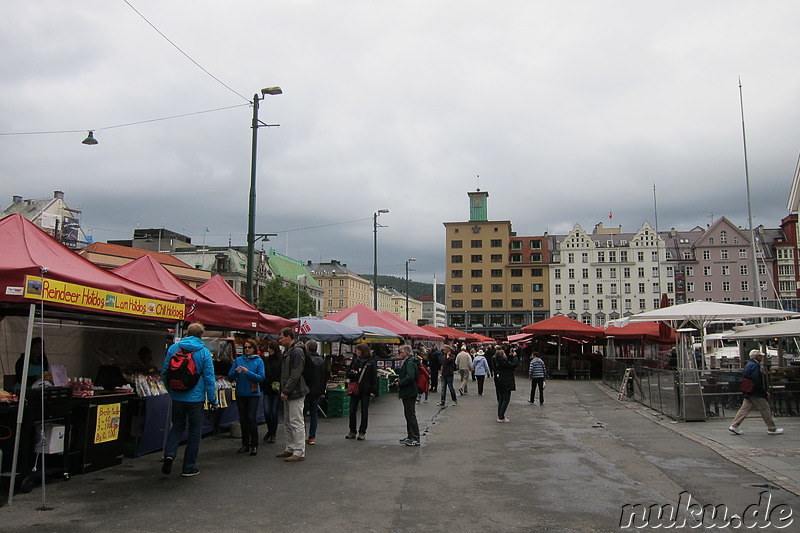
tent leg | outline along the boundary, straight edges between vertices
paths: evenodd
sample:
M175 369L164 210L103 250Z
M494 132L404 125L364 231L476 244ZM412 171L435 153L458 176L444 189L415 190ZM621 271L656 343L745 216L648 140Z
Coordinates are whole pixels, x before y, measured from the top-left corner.
M25 404L27 385L27 380L30 358L30 348L32 339L36 305L32 303L30 307L25 347L23 368L18 407L15 437L9 489L8 505L12 505L16 476L16 471L19 454L19 444Z

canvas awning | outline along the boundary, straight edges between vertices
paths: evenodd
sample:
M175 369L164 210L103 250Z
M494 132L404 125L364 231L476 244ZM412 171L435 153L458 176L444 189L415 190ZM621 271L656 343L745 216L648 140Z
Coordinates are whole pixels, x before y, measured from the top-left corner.
M234 291L220 275L215 275L197 288L197 291L212 301L219 303L223 303L238 309L248 311L251 317L251 322L257 324L253 329L262 332L277 333L284 327L289 327L293 328L297 327L297 321L271 315L261 312L250 304Z

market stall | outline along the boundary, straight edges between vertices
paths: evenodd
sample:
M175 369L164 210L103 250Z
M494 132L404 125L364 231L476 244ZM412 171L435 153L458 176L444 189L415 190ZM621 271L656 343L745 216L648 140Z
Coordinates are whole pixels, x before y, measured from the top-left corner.
M97 361L129 348L131 341L163 346L169 327L174 327L184 319L185 307L180 297L139 284L102 269L68 249L20 215L12 215L0 221L0 305L0 326L6 342L0 349L0 362L5 375L15 366L12 362L21 351L21 376L29 375L32 339L37 326L48 354L51 374L43 375L57 385L67 386L78 381L68 379L68 375L91 375L88 370L97 368ZM26 418L26 396L31 392L23 382L16 404L13 456L9 471L2 472L9 477L12 489L17 479L17 472L32 466L20 464L20 442L23 436L21 430L30 426ZM76 435L66 441L85 448L91 432L87 430L82 436ZM120 402L120 416L111 418L117 429L124 414L124 402ZM45 445L35 459L45 462L48 449ZM95 424L94 438L105 429ZM35 393L45 399L45 387ZM111 439L119 439L119 433L111 433ZM47 468L39 467L43 477ZM73 450L65 450L61 455L68 455ZM9 503L13 494L9 489ZM61 338L64 342L51 342Z

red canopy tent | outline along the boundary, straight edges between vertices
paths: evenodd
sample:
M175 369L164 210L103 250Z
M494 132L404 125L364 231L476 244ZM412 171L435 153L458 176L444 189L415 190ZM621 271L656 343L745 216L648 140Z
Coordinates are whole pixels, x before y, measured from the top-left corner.
M666 333L660 322L634 322L623 327L609 326L605 329L605 335L616 339L627 340L644 340L650 342L657 343L670 344L675 342L675 333L674 329L668 327Z
M432 333L412 324L393 315L388 316L362 304L359 304L330 315L325 318L336 321L355 327L366 326L374 326L386 329L394 333L403 337L414 338L421 338L433 340L443 340L440 335ZM390 318L395 317L397 320Z
M97 313L132 316L154 320L161 320L173 322L184 319L183 306L179 296L152 288L121 277L98 266L70 250L19 214L14 214L0 220L0 284L3 289L0 293L0 302L31 303L42 299L48 305ZM147 303L161 302L173 304L168 316L163 316L151 305L138 306L122 309L120 295L143 300ZM48 293L49 286L56 284L52 291ZM111 298L102 293L114 293Z
M433 333L426 330L387 311L384 311L380 313L386 317L387 321L396 323L400 326L409 328L412 333L408 336L416 339L437 340L444 340L444 337L437 333Z
M145 255L112 271L116 274L151 287L184 297L187 306L185 321L200 321L206 326L223 328L233 330L253 330L258 328L258 320L254 318L253 310L212 301L202 294L179 279L151 256Z
M172 322L183 321L185 314L185 307L180 296L151 288L121 277L98 266L67 248L18 213L0 220L0 303L0 316L22 314L27 304L29 312L22 373L27 376L30 363L30 349L37 304L55 314L55 309L61 310L62 315L83 318L88 315L114 316L118 318ZM10 479L9 504L12 498L19 452L19 443L24 409L18 410ZM27 387L20 389L19 404L25 405ZM42 388L42 403L44 403L44 388Z
M477 342L478 338L474 335L449 327L436 327L428 325L422 326L422 328L432 333L442 336L446 341L457 340L462 340L469 343Z
M226 304L240 311L248 312L251 319L251 323L255 323L256 327L246 328L269 333L276 333L285 327L297 328L298 321L267 314L261 312L245 300L231 288L229 284L219 275L215 275L197 288L198 292L213 302Z
M561 370L561 352L562 338L566 336L571 339L582 340L587 340L604 337L604 333L602 329L596 328L565 316L563 315L558 315L524 327L523 327L520 332L536 335L553 335L558 337L558 370Z

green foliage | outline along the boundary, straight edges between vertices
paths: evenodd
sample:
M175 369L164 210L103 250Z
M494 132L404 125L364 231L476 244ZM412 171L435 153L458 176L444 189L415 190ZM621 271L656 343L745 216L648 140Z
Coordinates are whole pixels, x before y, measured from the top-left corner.
M298 316L314 315L316 312L315 305L312 298L304 291L301 284L299 294L300 312L297 316L298 289L296 284L291 283L286 285L283 278L275 277L266 283L262 296L258 303L258 308L267 313L286 318L294 318Z

